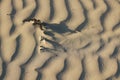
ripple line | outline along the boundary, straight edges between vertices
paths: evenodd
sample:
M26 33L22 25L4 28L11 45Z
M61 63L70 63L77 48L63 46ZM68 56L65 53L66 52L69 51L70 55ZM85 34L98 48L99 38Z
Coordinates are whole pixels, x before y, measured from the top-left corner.
M101 57L99 55L98 60L98 64L100 73L101 72L103 71L103 61Z
M62 80L62 76L63 74L66 70L68 65L67 64L67 59L65 59L64 62L64 66L62 70L56 75L57 79L58 80Z
M54 10L54 1L52 0L50 0L50 13L49 20L52 20L54 16L55 11Z
M118 22L112 29L112 31L114 31L119 28L120 28L120 22Z
M79 0L81 7L82 5L83 11L83 12L85 19L75 30L76 31L82 31L83 27L84 29L87 24L88 22L88 13L87 15L88 12L86 8L85 10L85 7L82 2L83 1Z
M114 53L110 55L110 58L112 58L116 56L117 56L117 55L119 52L120 47L118 46L116 46L113 52Z
M95 0L92 0L94 10L95 8L96 10L97 4L96 6Z
M97 52L101 51L104 47L105 46L105 42L101 39L100 40L100 46L97 51Z
M71 9L70 11L69 1L67 0L65 0L65 3L68 14L67 18L64 20L62 21L65 22L69 21L72 16Z
M21 71L20 78L19 80L24 80L25 70L24 66L20 66Z
M35 8L32 12L28 18L29 19L33 18L34 16L35 18L35 14L36 15L39 8L39 4L38 0L35 0L36 7Z
M6 74L7 65L4 61L2 64L2 73L0 77L0 80L3 80Z
M48 59L46 61L41 67L35 69L38 71L44 68L48 65L49 65L49 64L55 56L53 56Z
M85 58L83 58L81 62L82 64L82 69L83 69L81 74L79 80L84 80L85 78L86 73L85 70Z
M11 58L11 62L15 59L18 54L20 46L20 42L21 36L19 35L16 39L16 49L14 53Z
M104 21L105 22L106 15L107 16L111 9L106 0L103 0L107 7L107 10L100 16L100 20L101 24L103 27L103 31L100 32L103 33L107 30L106 29L104 23L105 25Z
M42 75L38 70L37 73L38 71L38 75L36 79L37 80L41 80L42 76Z
M35 33L34 36L36 44L35 45L35 49L34 47L33 53L29 59L27 60L29 61L27 61L23 64L24 66L30 62L36 55L37 46L37 42L36 42L37 41L35 37Z
M120 75L120 61L118 59L117 62L118 69L115 75L115 76L117 79Z
M12 35L14 32L16 27L13 20L16 13L16 11L13 0L11 0L12 11L11 12L9 15L11 19L12 23L12 24L9 35Z

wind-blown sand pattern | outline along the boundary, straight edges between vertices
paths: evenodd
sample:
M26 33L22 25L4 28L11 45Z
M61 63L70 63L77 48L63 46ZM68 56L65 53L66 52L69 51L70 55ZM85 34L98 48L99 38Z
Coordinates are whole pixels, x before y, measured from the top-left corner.
M0 52L0 80L120 80L120 0L0 0L0 47L1 45ZM34 18L39 19L47 23L48 28L44 32L34 26L29 22L23 23L23 20L28 18ZM44 40L40 40L44 36Z

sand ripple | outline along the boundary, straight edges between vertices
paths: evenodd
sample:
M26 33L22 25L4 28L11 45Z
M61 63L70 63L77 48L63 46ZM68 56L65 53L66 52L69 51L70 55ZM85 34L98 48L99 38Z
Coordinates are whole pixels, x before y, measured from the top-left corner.
M0 52L0 80L120 80L120 0L63 0L0 0L0 18L1 16L0 23L0 47L1 45ZM22 21L27 18L36 18L42 21L47 22L48 29L44 32L39 29L34 27L31 23L22 23ZM44 36L44 41L39 40Z

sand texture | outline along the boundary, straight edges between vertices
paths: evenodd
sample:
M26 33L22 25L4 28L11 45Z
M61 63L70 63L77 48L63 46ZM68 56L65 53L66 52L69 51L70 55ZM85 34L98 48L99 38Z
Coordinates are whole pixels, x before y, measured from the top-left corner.
M120 80L120 0L0 0L0 80ZM47 25L42 27L47 27L44 31L40 30L39 26L34 25L30 22L23 23L23 19L29 19L31 18L35 18L47 23Z

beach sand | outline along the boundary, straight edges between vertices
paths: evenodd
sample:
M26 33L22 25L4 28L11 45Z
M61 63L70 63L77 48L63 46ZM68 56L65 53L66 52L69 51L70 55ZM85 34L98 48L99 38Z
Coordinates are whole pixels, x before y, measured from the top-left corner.
M120 80L120 0L0 0L0 80ZM28 19L32 19L30 18L35 18L47 23L47 25L42 27L48 27L44 31L40 30L39 26L34 25L30 22L23 23L23 20Z

